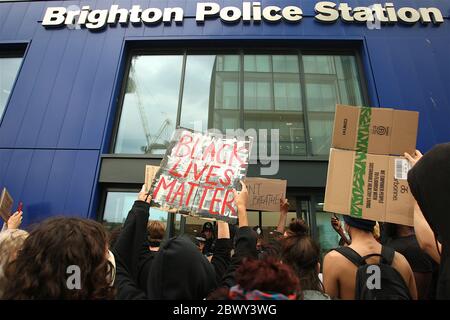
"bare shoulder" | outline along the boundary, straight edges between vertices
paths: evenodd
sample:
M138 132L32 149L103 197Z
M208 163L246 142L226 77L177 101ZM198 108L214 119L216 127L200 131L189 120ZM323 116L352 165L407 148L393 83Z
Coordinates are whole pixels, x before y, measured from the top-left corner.
M333 264L334 266L337 264L341 264L341 263L346 261L346 258L341 254L335 250L332 250L326 254L324 258L324 264L327 263Z
M393 263L393 267L395 268L401 273L406 276L412 272L409 263L405 257L400 253L396 251L394 257Z

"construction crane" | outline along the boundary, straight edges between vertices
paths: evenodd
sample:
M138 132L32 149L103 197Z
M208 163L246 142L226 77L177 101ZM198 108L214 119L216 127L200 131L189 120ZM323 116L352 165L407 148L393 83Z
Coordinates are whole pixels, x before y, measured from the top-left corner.
M154 136L150 135L150 129L145 112L144 105L142 101L142 97L139 86L136 83L137 80L135 66L134 67L135 61L133 61L130 69L130 73L131 81L129 81L129 91L135 93L137 101L137 105L140 119L144 133L146 142L146 145L141 147L141 150L146 153L150 153L154 149L164 149L166 148L165 144L157 144L157 142L161 137L165 131L171 124L170 119L166 118Z

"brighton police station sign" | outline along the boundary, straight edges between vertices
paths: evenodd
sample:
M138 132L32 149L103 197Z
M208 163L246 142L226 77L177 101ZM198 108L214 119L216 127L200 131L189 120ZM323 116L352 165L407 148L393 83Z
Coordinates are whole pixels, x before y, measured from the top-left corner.
M93 10L88 6L84 6L75 10L59 7L48 7L41 25L48 27L59 27L73 25L77 25L93 30L102 29L109 25L121 24L126 26L130 23L134 25L145 24L151 25L176 23L181 25L185 17L183 8L178 7L164 8L142 8L138 5L134 5L129 9L121 8L117 5L113 5L108 9ZM392 24L399 23L412 25L419 23L425 25L430 23L438 25L444 22L443 14L438 8L432 7L418 8L406 7L396 8L393 3L375 4L369 7L360 6L352 8L346 3L337 4L329 1L320 1L315 6L315 20L322 23L333 23L339 20L349 23L368 23L379 22L383 24ZM275 5L262 7L260 2L243 2L241 7L229 6L221 8L219 4L211 2L197 3L195 19L200 25L209 19L219 19L226 23L259 23L263 21L270 23L276 23L282 21L293 23L300 23L303 17L303 12L300 7L290 5L283 8Z

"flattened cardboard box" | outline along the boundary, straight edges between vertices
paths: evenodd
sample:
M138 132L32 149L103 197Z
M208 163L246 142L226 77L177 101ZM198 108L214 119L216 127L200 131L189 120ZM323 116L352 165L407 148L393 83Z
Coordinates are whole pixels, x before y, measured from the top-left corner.
M383 108L376 108L358 107L343 105L337 105L336 108L332 143L332 147L341 149L352 150L368 153L390 155L402 155L406 152L413 154L416 148L418 121L418 112Z
M246 177L245 182L248 190L249 196L248 200L247 209L253 210L268 211L272 212L280 210L280 199L286 196L287 180L271 179L255 177Z
M0 217L6 222L8 221L13 205L13 200L6 188L3 188L3 189L0 196Z
M414 200L410 192L407 180L407 173L409 169L409 163L405 158L398 156L377 155L337 149L331 149L329 163L324 206L325 211L337 213L372 220L413 226L413 214Z

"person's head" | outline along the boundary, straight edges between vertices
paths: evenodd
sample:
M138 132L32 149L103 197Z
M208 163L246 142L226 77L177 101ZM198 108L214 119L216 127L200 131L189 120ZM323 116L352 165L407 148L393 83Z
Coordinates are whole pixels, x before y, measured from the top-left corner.
M214 237L214 228L212 223L211 222L207 222L203 224L202 231L203 236L208 240Z
M384 223L383 226L383 234L385 238L390 239L395 239L400 237L404 237L412 235L414 235L414 228L410 226L403 225L391 223Z
M258 258L260 259L264 259L268 257L273 257L279 259L280 259L281 253L281 245L280 241L278 241L274 240L274 241L263 242L261 245L261 249L258 253Z
M109 233L109 247L113 248L120 235L122 230L122 225L120 225L118 226L113 228Z
M4 274L4 270L7 265L16 259L17 255L23 244L25 240L28 236L28 232L18 229L8 229L0 233L0 298L2 297L6 283L6 280Z
M158 221L149 221L147 228L148 234L148 240L150 244L150 250L157 251L164 237L165 233L165 229L164 224Z
M228 297L233 300L292 300L297 299L300 291L300 283L295 273L289 265L283 263L273 257L269 257L261 260L255 260L251 259L245 260L237 269L235 273L235 277L237 285L230 288Z
M198 237L195 237L194 242L199 250L199 251L203 253L203 251L205 247L205 245L206 239L200 236L196 236Z
M291 222L286 233L286 237L281 240L282 248L281 256L283 263L290 265L298 276L302 290L314 290L323 291L323 287L318 276L320 269L320 248L316 243L309 235L309 229L303 220L298 219L293 222Z
M375 221L357 218L346 215L343 216L344 219L346 232L349 234L353 241L355 234L363 235L367 237L371 237L375 238L373 234L376 223Z
M147 294L149 299L156 300L176 300L180 299L193 300L205 299L211 291L217 287L216 276L214 268L208 260L198 249L189 237L185 236L179 236L170 239L162 243L159 252L155 257L148 279L147 288Z
M5 273L7 280L4 299L114 299L114 289L111 282L114 277L113 272L114 267L109 260L110 256L106 231L100 223L92 220L76 218L57 217L48 219L37 225L30 233L14 261L7 266Z
M257 239L256 248L259 253L262 251L264 243L264 240L262 228L260 226L257 226L253 227L253 232L254 230L257 236Z
M450 215L443 213L449 210L450 204L450 143L443 143L435 146L422 157L412 168L408 173L408 182L411 192L422 212L424 217L435 235L445 248L450 246ZM447 253L445 249L443 253Z

